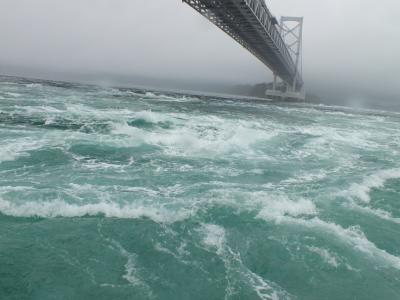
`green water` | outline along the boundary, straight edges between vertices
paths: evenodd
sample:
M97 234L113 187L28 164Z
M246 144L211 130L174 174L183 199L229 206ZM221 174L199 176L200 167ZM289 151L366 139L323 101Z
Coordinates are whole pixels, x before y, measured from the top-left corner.
M325 299L400 299L400 114L386 112L302 104L273 103L128 89L118 89L0 77L0 299L88 299Z

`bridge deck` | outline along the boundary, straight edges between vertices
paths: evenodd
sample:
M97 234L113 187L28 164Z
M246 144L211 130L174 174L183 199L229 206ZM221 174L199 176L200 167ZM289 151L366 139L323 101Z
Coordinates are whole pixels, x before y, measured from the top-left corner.
M284 81L292 85L297 75L296 88L299 89L303 86L303 81L289 52L276 26L276 20L271 14L263 0L182 0L195 9L229 35L254 55Z

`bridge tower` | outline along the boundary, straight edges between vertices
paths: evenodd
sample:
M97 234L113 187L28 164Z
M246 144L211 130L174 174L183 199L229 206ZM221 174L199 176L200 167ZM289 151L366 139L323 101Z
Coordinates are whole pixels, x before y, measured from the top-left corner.
M278 84L278 76L274 72L274 79L272 87L272 90L267 90L266 95L273 98L305 100L305 93L303 85L299 90L297 83L302 77L302 46L303 24L303 17L292 17L282 16L279 25L279 32L288 50L295 65L295 75L292 82L283 81Z

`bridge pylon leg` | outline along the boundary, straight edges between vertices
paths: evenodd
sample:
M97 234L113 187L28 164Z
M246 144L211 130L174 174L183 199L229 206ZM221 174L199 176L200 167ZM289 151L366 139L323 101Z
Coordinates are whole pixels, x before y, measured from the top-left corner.
M277 75L274 73L273 77L274 76L273 86L273 90L276 91L277 85Z
M295 75L292 82L293 91L297 91L298 82L298 78L302 77L302 48L303 26L303 17L292 17L282 16L280 22L280 32L283 39L295 64Z

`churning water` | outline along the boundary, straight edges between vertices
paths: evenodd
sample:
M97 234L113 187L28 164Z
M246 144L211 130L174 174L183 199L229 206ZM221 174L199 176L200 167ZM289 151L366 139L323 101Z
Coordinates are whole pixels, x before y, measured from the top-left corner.
M400 114L304 104L271 103L129 89L119 89L2 77L0 81L0 299L114 299L387 299L400 299Z

